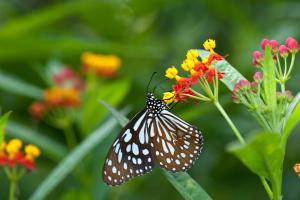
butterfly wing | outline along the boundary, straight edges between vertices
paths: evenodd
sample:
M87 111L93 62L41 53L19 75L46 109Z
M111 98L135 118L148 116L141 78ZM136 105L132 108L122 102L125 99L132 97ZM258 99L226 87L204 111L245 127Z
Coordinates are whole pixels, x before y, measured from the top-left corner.
M201 152L203 145L203 140L201 132L195 127L189 124L183 120L179 118L167 110L163 110L153 121L150 128L150 131L154 131L156 136L153 138L154 148L153 153L156 157L155 159L160 165L162 167L173 172L184 171L192 166L194 162L198 157Z
M129 180L134 177L151 171L154 165L154 159L151 154L151 145L150 136L148 131L149 113L146 108L139 113L131 119L127 125L123 128L110 149L107 156L103 169L103 179L106 184L114 186L119 185Z

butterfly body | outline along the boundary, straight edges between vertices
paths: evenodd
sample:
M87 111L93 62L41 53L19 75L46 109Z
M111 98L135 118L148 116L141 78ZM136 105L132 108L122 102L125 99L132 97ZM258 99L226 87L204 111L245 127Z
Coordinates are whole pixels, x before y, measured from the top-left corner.
M203 143L203 139L201 133L196 127L191 125L169 112L168 108L164 102L158 99L156 99L152 93L147 93L146 107L131 119L127 125L123 128L110 149L105 162L103 170L103 179L106 184L114 186L119 185L134 177L150 172L157 162L162 167L173 172L184 171L192 166L194 162L198 157L202 149Z

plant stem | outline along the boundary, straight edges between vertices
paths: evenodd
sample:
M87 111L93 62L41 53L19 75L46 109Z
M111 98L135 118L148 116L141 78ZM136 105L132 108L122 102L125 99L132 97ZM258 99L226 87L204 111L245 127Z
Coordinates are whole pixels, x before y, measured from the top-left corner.
M240 143L245 144L245 142L243 138L238 130L229 117L226 112L223 108L218 101L214 101L214 103L217 108L223 116L227 122L228 124L231 128L235 135L239 141Z
M64 133L67 144L69 148L70 149L71 149L76 146L76 139L74 131L71 124L68 124L64 129Z
M269 199L273 200L271 199L273 199L273 193L270 188L269 185L264 177L260 176L259 177L269 197Z
M238 130L229 117L226 112L218 101L214 101L214 103L217 108L221 113L227 122L238 139L241 144L245 144L245 142L243 138ZM273 194L271 189L265 178L263 176L259 176L260 179L268 195L271 200L273 199Z
M16 193L17 177L16 178L17 174L17 170L16 166L12 169L11 173L11 177L9 177L10 184L9 195L9 200L13 200L17 199L15 198Z

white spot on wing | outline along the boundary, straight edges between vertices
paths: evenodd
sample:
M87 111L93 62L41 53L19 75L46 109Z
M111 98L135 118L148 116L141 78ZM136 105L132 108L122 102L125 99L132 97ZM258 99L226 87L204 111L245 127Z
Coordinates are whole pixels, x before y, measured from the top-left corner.
M136 155L140 154L139 153L139 149L137 144L133 143L132 146L132 152Z
M124 140L126 142L127 142L132 138L132 134L130 133L130 129L127 129L124 134L125 135Z

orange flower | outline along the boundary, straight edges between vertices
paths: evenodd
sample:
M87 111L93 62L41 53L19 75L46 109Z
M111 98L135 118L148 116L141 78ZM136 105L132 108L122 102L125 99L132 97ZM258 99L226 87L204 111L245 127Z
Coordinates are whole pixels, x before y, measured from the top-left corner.
M299 177L300 179L300 163L296 163L293 167L293 168L295 172Z
M40 151L39 148L34 145L30 144L25 147L25 149L26 157L24 154L22 150L22 141L18 139L12 139L6 144L5 142L1 144L0 149L0 166L7 166L11 168L12 168L17 164L24 167L29 170L33 170L35 167L35 159L40 155Z
M47 111L47 105L46 105L42 102L34 102L30 105L29 110L29 111L32 117L36 119L42 119L45 114Z
M96 54L88 52L86 52L82 54L81 58L83 65L84 70L87 72L93 72L100 76L108 77L112 77L116 75L117 72L121 66L121 59L118 57L114 55L108 55Z
M74 88L68 88L54 87L47 90L44 93L44 99L47 104L51 106L74 107L75 107L79 105L80 103L80 96L79 91Z

